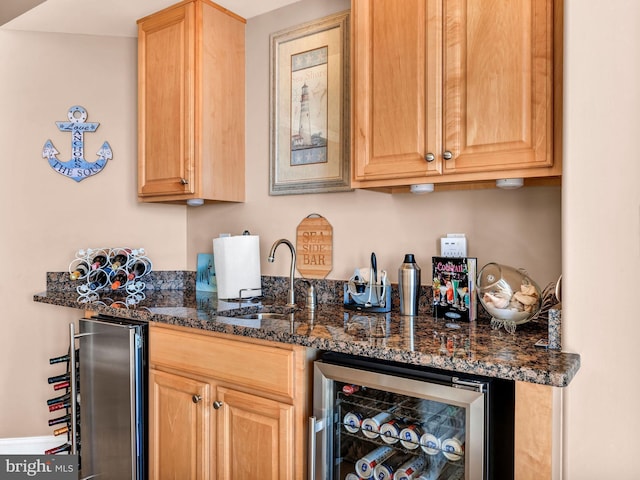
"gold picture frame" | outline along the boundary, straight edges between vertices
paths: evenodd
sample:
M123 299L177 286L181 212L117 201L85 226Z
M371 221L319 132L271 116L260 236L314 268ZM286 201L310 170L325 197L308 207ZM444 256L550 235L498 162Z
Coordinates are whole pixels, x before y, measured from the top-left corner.
M349 29L349 11L345 11L270 35L270 140L270 195L281 195L346 191L352 190L350 184Z

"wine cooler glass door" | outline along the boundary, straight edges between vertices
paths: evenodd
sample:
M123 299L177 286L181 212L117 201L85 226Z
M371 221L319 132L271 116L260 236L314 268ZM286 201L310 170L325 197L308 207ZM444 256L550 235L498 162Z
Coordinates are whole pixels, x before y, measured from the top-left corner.
M427 480L452 479L479 480L484 478L485 395L480 383L478 389L448 385L317 361L314 370L314 418L310 441L316 451L310 451L312 466L309 477L315 480L355 480L364 479Z

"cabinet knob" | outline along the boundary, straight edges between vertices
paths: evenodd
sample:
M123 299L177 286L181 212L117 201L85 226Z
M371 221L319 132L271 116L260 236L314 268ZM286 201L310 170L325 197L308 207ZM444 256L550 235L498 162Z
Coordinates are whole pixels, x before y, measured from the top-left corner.
M219 401L214 401L213 404L213 408L217 410L218 409L220 409L223 405L223 403Z
M445 160L449 160L453 158L453 156L452 152L448 151L446 151L443 153L443 157Z
M181 177L180 182L182 185L186 185L188 184L188 180L184 179L186 178L182 178Z
M425 158L425 161L430 162L434 161L435 159L435 155L432 153L427 153L424 158Z
M193 403L199 403L201 401L202 397L199 395L193 395L192 398Z

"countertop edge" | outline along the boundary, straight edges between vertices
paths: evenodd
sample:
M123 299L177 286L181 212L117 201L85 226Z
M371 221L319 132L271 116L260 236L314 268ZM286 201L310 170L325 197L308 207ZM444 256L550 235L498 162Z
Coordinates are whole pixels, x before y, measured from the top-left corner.
M466 374L472 374L557 387L567 387L580 368L580 356L574 353L556 352L557 355L562 355L569 359L569 367L560 371L552 371L526 366L516 367L503 364L497 361L476 360L464 358L446 357L431 354L405 350L387 348L383 349L352 342L330 339L292 333L285 334L225 323L224 319L234 318L217 315L218 322L203 318L187 318L161 313L155 313L144 307L135 309L115 308L99 302L72 305L47 296L45 291L33 296L34 302L66 307L130 319L161 323L189 328L204 330L240 337L245 337L312 348L320 350L336 352L403 363L410 365L429 367Z

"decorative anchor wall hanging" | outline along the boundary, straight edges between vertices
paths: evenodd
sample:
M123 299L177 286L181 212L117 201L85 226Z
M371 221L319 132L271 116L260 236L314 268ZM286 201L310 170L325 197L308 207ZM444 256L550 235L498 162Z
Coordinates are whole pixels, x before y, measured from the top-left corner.
M86 110L81 106L72 106L68 112L68 116L69 122L55 122L61 132L69 131L72 135L72 158L65 162L59 161L56 157L59 153L50 140L45 142L42 152L42 157L47 158L51 167L57 172L78 182L86 178L94 175L100 172L106 165L108 160L112 159L112 151L109 143L105 141L97 153L99 159L94 162L87 161L84 157L84 132L95 132L100 124L96 122L86 122L88 115Z

